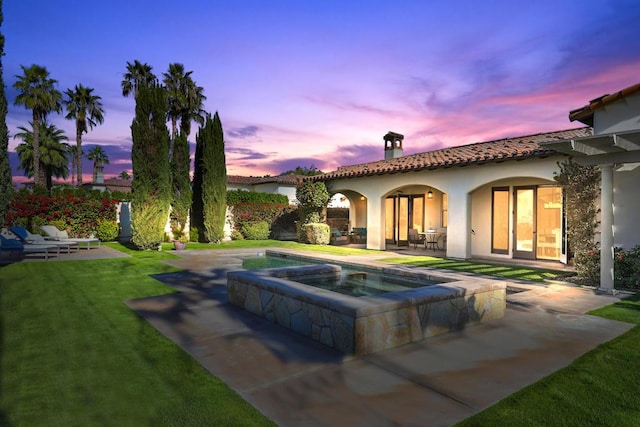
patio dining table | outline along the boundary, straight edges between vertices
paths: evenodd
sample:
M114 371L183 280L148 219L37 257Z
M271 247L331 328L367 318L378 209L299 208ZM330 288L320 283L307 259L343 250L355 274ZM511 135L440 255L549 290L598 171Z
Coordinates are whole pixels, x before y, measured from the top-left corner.
M428 230L424 232L420 232L417 234L425 236L424 242L425 246L425 249L431 248L431 249L435 250L439 249L438 240L440 237L442 233L432 230Z

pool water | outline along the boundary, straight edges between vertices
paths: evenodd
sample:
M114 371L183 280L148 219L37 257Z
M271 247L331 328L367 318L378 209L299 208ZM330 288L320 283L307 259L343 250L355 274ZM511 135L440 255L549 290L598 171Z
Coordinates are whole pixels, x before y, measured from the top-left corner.
M374 271L360 269L342 265L342 271L339 277L332 275L313 275L296 277L295 281L300 283L356 297L376 295L384 293L423 287L439 283L434 281L406 279L398 276L385 275ZM262 257L250 258L243 260L243 268L250 270L319 264L318 262L264 256Z
M284 267L317 264L316 262L310 261L296 260L287 258L264 256L256 256L258 257L244 258L242 264L242 268L249 270L253 270Z

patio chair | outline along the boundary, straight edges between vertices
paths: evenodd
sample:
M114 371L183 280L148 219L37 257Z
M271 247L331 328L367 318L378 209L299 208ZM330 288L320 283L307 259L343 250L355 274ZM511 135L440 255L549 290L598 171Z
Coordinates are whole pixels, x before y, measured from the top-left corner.
M419 234L417 230L413 228L410 228L409 231L408 238L409 244L413 244L414 245L414 249L416 249L418 244L419 245L424 246L425 244L425 236L420 234Z
M76 249L80 246L78 243L72 240L65 240L47 241L42 235L30 233L26 228L19 226L11 226L10 231L24 244L36 244L43 245L56 246L60 249L66 249L68 255L70 254L72 248Z
M69 237L66 230L63 231L52 225L45 225L40 228L45 234L46 239L55 241L66 240L71 240L76 242L81 245L86 244L86 248L90 249L92 243L97 243L97 247L99 247L101 243L99 239L94 237L86 238L79 238Z
M47 244L24 244L19 239L6 237L4 234L0 234L0 240L1 244L0 248L0 252L9 251L19 254L20 258L29 253L43 253L45 260L48 260L51 251L56 251L56 255L59 255L59 246Z

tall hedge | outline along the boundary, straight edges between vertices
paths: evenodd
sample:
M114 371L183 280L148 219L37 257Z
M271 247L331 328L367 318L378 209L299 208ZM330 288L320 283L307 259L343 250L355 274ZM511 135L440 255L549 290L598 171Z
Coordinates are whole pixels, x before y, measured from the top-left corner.
M226 208L227 204L226 195L226 162L224 150L224 139L222 125L217 111L213 118L208 116L203 127L199 131L195 139L201 150L201 158L200 163L202 183L201 187L202 203L203 237L205 242L220 242L224 236L224 225L226 217Z
M133 235L132 242L140 249L155 249L162 242L164 235L164 227L168 218L171 196L171 177L169 161L169 133L165 123L167 100L166 90L159 86L140 86L136 100L136 114L131 126L133 143L132 154L133 179L132 184L132 200L131 215Z
M192 201L192 194L190 178L190 155L188 142L186 133L180 131L174 142L173 153L171 160L172 184L172 227L175 227L182 231L186 224L188 219Z
M5 217L11 197L12 187L12 178L8 154L8 131L6 123L7 109L7 103L5 93L3 77L3 68L1 59L4 55L4 35L0 32L0 193L3 197L0 197L0 225L4 225ZM2 0L0 0L0 27L3 21L2 6Z

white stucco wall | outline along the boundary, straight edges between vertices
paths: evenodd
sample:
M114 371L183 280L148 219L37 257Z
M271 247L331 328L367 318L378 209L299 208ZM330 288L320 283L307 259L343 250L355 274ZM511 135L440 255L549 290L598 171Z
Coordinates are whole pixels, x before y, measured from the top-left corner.
M615 221L614 230L614 246L621 247L625 249L629 249L640 243L640 192L638 188L640 181L640 164L635 164L639 166L632 170L621 170L614 172L614 193L613 197Z
M491 252L492 222L492 214L491 210L492 202L492 188L497 187L509 187L509 212L513 212L514 208L513 191L515 187L534 185L551 185L555 184L553 181L530 177L520 177L516 178L499 180L488 183L474 191L471 196L472 212L471 226L472 230L471 237L471 257L482 257L511 258L513 255L513 240L509 242L509 254L495 254ZM513 237L513 216L509 215L509 235Z
M526 176L528 179L523 181L523 185L536 183L541 181L552 182L554 172L558 170L556 162L566 157L562 156L552 156L544 159L532 159L441 169L337 180L327 183L330 191L343 193L352 190L367 197L367 248L385 250L384 228L385 222L383 204L385 198L398 190L412 185L427 186L448 194L447 257L471 258L473 241L471 232L473 218L471 214L471 208L490 212L491 204L490 195L488 201L479 198L473 203L472 191L496 181ZM477 246L478 254L485 253L481 246ZM490 228L490 220L485 227ZM484 218L477 219L484 222Z
M640 129L640 114L637 113L640 111L640 93L635 93L609 105L597 110L594 116L594 134L601 134L627 131Z

